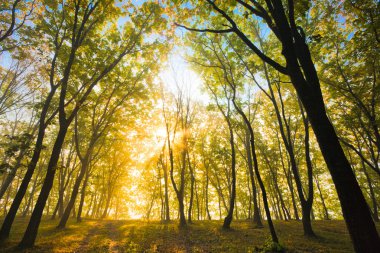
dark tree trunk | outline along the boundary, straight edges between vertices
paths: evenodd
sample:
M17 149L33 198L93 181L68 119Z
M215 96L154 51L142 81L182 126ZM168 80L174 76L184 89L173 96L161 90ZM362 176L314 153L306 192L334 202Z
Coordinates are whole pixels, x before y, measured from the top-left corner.
M299 219L298 211L295 199L294 189L291 175L289 169L285 166L284 159L283 157L281 144L278 136L278 133L276 133L277 135L276 135L278 143L279 152L280 154L282 167L286 178L286 181L288 185L291 196L291 198L294 214L296 220L300 220ZM289 219L291 219L290 212L289 214ZM289 162L288 163L289 165Z
M188 165L190 173L190 195L188 211L188 223L192 223L192 211L193 207L194 193L194 189L195 179L192 164L191 166L189 154L190 153L186 152L188 161Z
M58 204L58 217L62 217L64 210L64 193L63 191L59 191L59 196L57 206Z
M236 103L235 99L236 93L236 89L235 84L230 84L230 85L234 92L232 101L234 105L235 109L236 109L243 119L249 131L250 137L250 142L253 161L254 169L260 188L261 189L264 206L265 211L270 231L272 240L273 242L278 243L278 239L272 220L268 203L268 200L265 187L263 182L261 178L260 172L258 166L257 154L256 153L255 138L254 134L253 129L250 122L245 114Z
M167 163L164 164L164 161L162 161L164 176L164 186L165 204L165 221L170 221L170 211L169 204L168 187L168 178ZM163 159L163 158L164 157L160 158Z
M209 177L209 170L207 165L206 170L206 176L205 193L205 206L207 218L209 220L211 220L211 217L208 204L208 193Z
M59 200L58 200L56 205L53 211L53 213L51 217L52 220L55 220L57 212L58 212L59 207L60 203Z
M239 220L239 211L236 199L235 202L235 219L238 220Z
M27 204L26 205L22 214L22 217L26 217L28 215L32 201L35 190L35 185L36 187L35 183L32 188L32 190L28 198Z
M26 153L27 149L23 149L19 154L16 159L16 163L9 174L8 174L4 180L1 185L0 192L0 200L3 197L10 184L12 183L14 178L15 178L17 172L21 165L22 160L24 157Z
M262 197L265 211L267 217L267 221L269 226L270 231L272 240L273 242L278 243L278 238L271 218L270 211L267 199L267 193L258 168L258 164L256 152L255 147L255 142L254 135L252 127L249 128L251 137L250 139L252 154L254 165L255 173L262 193Z
M303 79L297 64L294 60L289 66L290 77L305 108L323 155L333 179L341 204L344 217L356 252L377 252L380 247L380 242L379 237L368 207L351 167L343 151L336 133L330 121L327 117L321 93L318 86L318 90L310 90L308 83ZM316 73L307 78L319 82ZM315 72L314 65L308 60L309 67ZM287 49L285 52L286 58L291 58ZM302 57L310 57L307 54ZM298 52L304 55L305 52Z
M260 211L258 205L257 195L257 191L255 183L253 166L252 161L252 157L250 145L249 139L250 141L250 135L248 127L246 129L246 145L247 157L249 173L249 176L251 184L252 191L253 207L253 221L257 228L258 227L263 227L260 215Z
M87 169L85 179L82 186L81 193L80 203L79 204L77 216L77 222L81 222L82 221L82 217L81 217L83 209L84 202L86 194L86 189L88 182L90 174L88 170ZM89 207L90 209L92 202L92 197L90 203Z
M186 226L187 222L186 224L185 209L183 200L183 196L181 193L179 197L178 195L179 203L179 220L180 218L179 225L181 227Z
M5 200L3 206L3 216L6 216L7 214L7 207L10 195L13 187L12 188L12 184L8 189Z
M276 191L274 185L272 191L274 193L272 198L273 206L276 211L277 215L277 219L284 220L284 217L281 211L282 211L281 207L280 206L279 195ZM271 183L274 184L274 182Z
M53 185L56 168L57 163L60 155L61 149L67 132L68 124L61 124L52 152L48 166L46 176L39 196L34 209L29 223L21 242L19 244L19 248L31 247L33 246L38 232L38 228L40 223L43 211L51 189Z
M227 215L224 220L223 227L225 229L229 229L233 218L234 209L236 196L236 156L234 139L234 135L232 127L230 120L229 115L225 117L228 125L230 137L229 139L231 151L231 181L232 179L231 187L231 193L229 207Z
M33 199L35 191L36 191L38 180L40 174L42 170L42 166L40 167L39 168L37 174L33 183L32 189L29 195L27 203L22 215L24 217L26 217L29 212L30 207L32 204Z
M280 103L281 107L281 114L280 109L273 91L271 82L269 77L268 70L264 62L264 72L268 83L269 93L268 97L271 100L274 107L279 127L280 133L290 160L290 167L294 178L299 199L300 199L303 216L302 217L303 227L308 229L304 230L304 234L308 236L315 236L315 235L311 228L310 217L310 213L311 209L308 205L312 204L312 189L312 168L309 164L308 160L309 156L308 137L309 139L308 126L308 122L306 123L305 128L305 148L308 171L308 180L309 198L307 199L305 198L298 166L296 160L293 141L292 141L290 125L285 114L285 110L281 92L280 87L277 83L277 90ZM300 104L301 113L304 118L302 107ZM304 218L306 214L308 217ZM311 192L309 191L311 186ZM305 125L305 118L304 123ZM308 223L310 224L303 224Z
M324 219L326 220L330 220L328 210L325 203L325 199L324 198L321 190L319 181L317 175L314 176L316 184L321 200L323 208L324 215Z
M286 207L285 203L283 199L282 193L276 181L275 186L274 186L279 198L279 203L284 214L284 219L286 220L290 219L290 214L287 208Z
M290 218L290 214L286 207L285 203L283 199L282 192L279 187L277 179L276 169L272 167L272 166L269 160L265 151L262 151L262 154L271 174L273 183L273 191L276 198L277 202L279 206L278 210L281 216L281 211L283 211L284 219L285 220L291 219Z
M299 70L292 66L292 68L288 67L293 74L290 77L306 110L312 126L323 155L333 179L341 204L343 213L354 247L357 252L376 252L380 247L380 241L368 207L351 167L343 151L336 133L331 123L327 117L321 93L319 92L315 94L307 89L308 84L303 79ZM316 74L308 78L317 78Z
M301 203L303 206L303 215L302 219L305 235L310 236L315 236L315 234L312 228L310 218L314 198L313 183L313 168L311 159L310 154L309 131L309 123L308 119L304 114L303 108L301 104L300 105L301 113L303 121L305 134L304 140L305 144L305 156L307 168L308 186L308 196L306 200L303 195Z
M76 208L75 203L72 209L72 218L75 218L76 216Z
M186 226L185 209L183 201L184 197L184 182L185 178L186 158L186 153L184 149L181 154L182 158L182 162L180 176L180 188L178 189L175 181L173 173L174 173L174 161L173 152L171 148L170 138L169 134L168 125L167 128L167 138L169 155L170 167L170 177L179 205L179 217L180 219L179 226L182 227Z
M323 155L335 185L341 204L344 217L356 252L377 252L380 247L380 242L378 234L370 213L369 208L362 193L351 167L344 153L334 128L327 116L317 73L310 54L309 48L293 22L291 29L288 22L284 22L287 18L283 6L277 2L274 12L276 25L280 34L283 51L282 52L286 60L287 66L287 72L306 111Z
M183 150L182 153L182 163L180 177L180 188L177 195L179 203L179 207L180 223L180 227L182 227L186 225L185 211L184 200L184 196L185 180L186 160L186 150Z
M201 210L198 191L198 185L196 181L195 183L195 195L196 199L197 213L197 220L200 220L201 218Z
M255 1L261 8L259 12L282 45L282 53L286 62L286 68L267 56L239 29L234 21L228 14L218 7L214 1L208 1L214 10L223 16L231 25L231 31L235 33L251 50L263 60L285 75L289 76L292 83L305 109L336 188L341 204L343 214L356 252L361 252L366 253L377 252L380 247L380 240L368 206L351 167L345 155L333 126L326 114L325 105L320 87L319 79L311 56L305 35L301 27L297 26L294 11L294 1L287 1L285 8L283 1L270 1L266 1L267 10ZM247 5L257 11L256 7Z
M295 197L294 190L293 182L291 178L289 178L290 176L289 174L288 181L290 182L288 182L291 195L293 208L294 216L295 220L300 220L298 212L298 210Z
M66 224L68 220L73 207L74 207L77 195L78 195L80 185L82 182L82 180L86 173L88 165L88 157L86 157L82 163L81 169L79 174L75 181L71 195L69 202L66 207L59 224L58 224L57 228L61 229L65 228Z
M219 220L223 219L222 218L222 214L221 201L220 195L218 195L218 202L219 216Z
M64 210L64 192L65 176L67 168L68 167L64 166L64 159L62 156L61 160L62 164L58 176L59 174L58 181L59 182L58 189L58 198L57 205L58 217L62 217ZM52 217L52 219L55 219L56 211L54 211Z

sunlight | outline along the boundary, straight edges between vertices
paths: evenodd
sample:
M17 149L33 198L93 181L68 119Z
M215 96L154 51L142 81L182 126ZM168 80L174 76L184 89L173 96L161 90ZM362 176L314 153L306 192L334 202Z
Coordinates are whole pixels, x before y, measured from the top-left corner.
M166 128L163 126L157 126L157 127L154 131L153 133L154 139L156 143L157 146L162 146L162 144L165 140L167 132L166 134Z
M178 91L177 84L181 88L186 90L191 96L194 101L201 101L205 103L210 99L206 93L202 92L203 82L199 75L191 69L190 64L186 62L184 56L179 53L175 51L170 55L166 66L159 74L160 79L166 89L174 93Z

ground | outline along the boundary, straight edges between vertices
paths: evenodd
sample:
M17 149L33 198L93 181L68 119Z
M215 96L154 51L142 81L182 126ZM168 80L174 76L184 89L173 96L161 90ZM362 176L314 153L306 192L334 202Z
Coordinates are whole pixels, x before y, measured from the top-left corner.
M262 248L269 236L268 228L260 229L254 228L250 221L234 221L230 230L221 230L222 221L197 221L185 228L179 229L176 222L165 224L158 221L137 221L85 220L80 223L70 220L66 229L58 231L55 227L58 221L45 218L41 224L35 247L25 252L137 252L256 252ZM276 221L275 225L281 244L285 247L287 252L353 252L348 233L343 221L314 221L313 226L318 238L308 238L303 236L302 223L295 221ZM18 218L15 222L10 238L0 246L0 252L14 252L28 222L28 218Z

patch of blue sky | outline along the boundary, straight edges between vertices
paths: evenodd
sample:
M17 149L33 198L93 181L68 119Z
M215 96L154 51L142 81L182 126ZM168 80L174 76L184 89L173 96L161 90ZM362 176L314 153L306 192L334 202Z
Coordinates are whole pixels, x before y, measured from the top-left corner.
M4 68L9 68L11 66L12 62L12 57L9 52L5 51L0 54L0 66Z

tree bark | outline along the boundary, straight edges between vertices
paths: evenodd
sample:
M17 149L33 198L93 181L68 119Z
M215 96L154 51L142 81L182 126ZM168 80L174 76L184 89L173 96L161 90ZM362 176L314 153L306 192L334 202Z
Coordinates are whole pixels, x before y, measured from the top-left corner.
M190 162L191 162L190 159L188 151L185 153L187 154L188 164L190 175L190 195L188 211L188 223L192 223L192 212L194 196L194 188L195 178L193 170L193 168Z
M165 163L162 161L164 176L164 183L165 207L165 221L170 221L170 213L169 202L168 185L168 178L167 163L163 164ZM163 160L163 157L160 158Z
M250 135L248 127L246 129L246 142L245 144L246 148L248 165L250 182L251 182L252 193L253 205L253 221L257 227L263 227L262 221L261 220L260 211L258 206L257 193L256 184L255 186L254 171L252 161L252 157L250 145L249 139L250 141Z
M44 182L34 209L29 223L25 233L19 245L20 248L30 247L33 246L36 238L43 211L51 189L53 185L56 168L57 163L60 155L61 150L67 131L68 125L61 124L52 152L48 166L47 171Z
M229 207L227 215L224 220L223 227L225 229L229 229L233 218L234 209L236 196L236 156L234 139L234 135L232 125L230 121L228 113L226 114L228 115L224 115L228 126L230 138L229 139L231 151L231 181L232 179L231 186L231 193L230 198ZM221 108L220 109L223 114L224 114Z
M73 207L74 207L77 195L78 195L80 185L86 173L88 166L89 160L88 162L89 158L88 156L82 161L82 164L80 172L74 184L70 199L68 205L67 205L60 221L57 227L57 228L61 229L65 228L66 224L68 220Z
M205 192L205 206L207 218L209 220L211 220L211 217L208 204L208 197L209 199L208 193L209 177L209 170L207 165L206 170L206 175Z
M27 150L25 147L19 154L16 159L16 163L9 174L8 174L4 180L1 185L0 192L0 199L2 199L9 186L13 181L14 177L15 177L18 170L21 165L22 160L24 157Z
M77 217L77 222L81 222L82 221L82 217L81 217L83 209L84 202L86 194L86 189L88 182L90 174L88 170L87 169L85 179L82 186L81 193L80 203L78 208ZM91 207L92 197L90 203L89 208Z
M356 252L376 252L380 247L380 242L379 237L368 207L351 167L344 153L335 130L327 116L321 92L319 86L319 81L315 71L314 66L310 60L306 63L313 73L309 73L308 79L312 79L318 83L317 89L311 90L308 82L303 78L297 62L293 58L286 44L283 51L288 62L290 77L305 108L323 155L328 167L335 185L341 204L344 217ZM311 58L307 49L307 52L298 52L304 57Z

